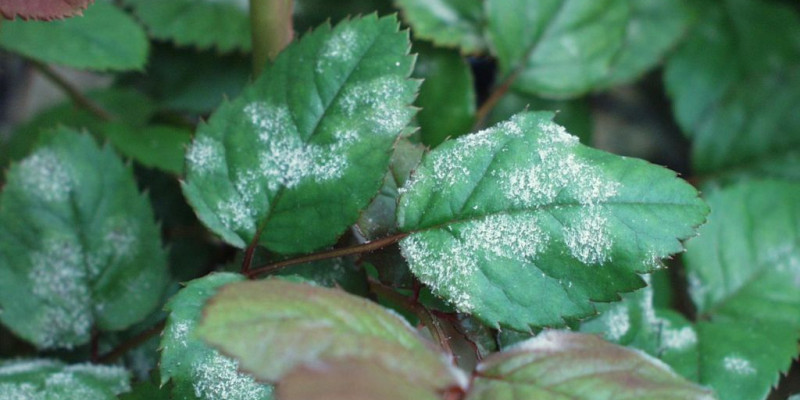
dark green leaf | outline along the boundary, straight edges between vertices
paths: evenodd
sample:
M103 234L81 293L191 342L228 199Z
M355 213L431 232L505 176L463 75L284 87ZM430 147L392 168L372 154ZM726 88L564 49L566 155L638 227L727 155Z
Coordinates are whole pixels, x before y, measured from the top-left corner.
M745 183L711 194L708 200L713 211L708 224L700 230L700 236L688 243L684 260L687 267L691 294L700 316L725 317L734 320L748 319L773 321L800 328L800 218L800 184L767 181Z
M732 400L746 400L767 399L772 387L778 383L779 372L786 372L797 352L797 328L784 324L769 322L735 321L699 322L697 326L699 357L695 366L701 384L709 386L715 390L721 399Z
M95 133L101 132L106 123L86 110L78 107L71 102L64 102L41 112L15 129L5 143L0 143L0 167L5 167L12 161L18 161L26 156L33 150L43 131L61 126L65 126L77 129L86 129L90 132ZM155 111L151 100L134 90L114 88L88 92L86 96L122 121L134 126L144 125L152 116Z
M654 303L654 289L650 285L633 293L623 295L623 300L619 303L598 305L600 316L581 324L581 332L601 333L607 341L642 350L670 365L676 372L693 381L698 381L700 372L698 368L699 353L698 336L695 326L675 311L657 307Z
M384 182L378 194L361 214L357 222L357 226L360 232L366 239L371 240L390 235L396 233L396 208L399 195L398 188L402 186L410 176L412 170L418 165L426 149L423 145L410 142L406 137L396 141L394 152L390 164L390 169L384 178Z
M709 321L698 326L701 353L699 362L700 382L711 385L726 399L764 399L780 373L786 371L797 352L796 342L800 335L800 212L800 184L767 181L743 183L714 193L708 197L712 212L708 224L701 229L699 237L688 242L684 260L688 271L689 289L701 318Z
M69 399L86 399L109 400L117 399L116 395L130 391L129 374L124 368L113 366L105 366L86 364L66 365L59 361L47 359L21 359L9 361L0 361L0 398L10 400L42 399L46 400Z
M552 121L552 113L523 113L490 129L446 142L428 154L404 188L398 209L398 224L401 230L412 234L401 242L402 251L415 275L436 293L453 303L462 312L471 313L487 324L527 331L532 326L551 326L594 314L593 302L618 300L618 294L644 286L639 274L659 268L659 260L682 250L681 240L690 237L708 212L693 187L678 179L673 172L640 160L616 156L580 145L578 140Z
M398 31L397 21L392 17L379 19L371 16L342 23L332 30L327 26L318 29L287 48L239 98L220 107L207 124L201 125L187 156L187 179L184 185L184 193L202 221L226 241L238 247L244 247L255 239L270 250L282 253L306 252L332 244L346 228L357 220L359 212L378 191L390 160L392 145L413 114L410 104L419 83L406 79L411 70L414 59L407 55L409 44L407 33Z
M249 51L251 47L251 36L248 0L125 0L125 3L131 6L136 14L146 26L151 36L158 39L174 41L177 45L205 48L213 47L224 52L235 50Z
M402 10L404 19L413 28L415 36L419 38L433 41L437 46L452 47L457 47L464 53L480 53L486 51L486 44L483 34L485 19L482 0L397 0L397 3Z
M397 315L365 299L347 294L342 291L272 279L255 282L242 282L223 287L205 309L205 317L198 331L202 338L239 360L243 369L268 382L278 382L288 373L298 366L354 361L367 361L429 391L465 386L464 376L452 364L423 341L409 325Z
M82 17L76 17L64 20L47 22L39 21L4 21L0 35L0 47L38 61L63 65L71 67L96 70L136 70L142 68L147 58L148 43L144 30L129 16L108 2L101 1L87 9Z
M702 8L701 19L685 43L668 61L665 72L666 87L671 95L676 118L686 134L693 140L692 159L695 171L706 173L763 176L767 174L778 177L800 178L800 104L800 19L795 11L779 3L750 0L726 0L713 2L696 2Z
M632 80L657 64L664 53L674 45L683 33L688 21L688 12L683 1L621 0L599 0L595 1L573 0L486 0L490 46L499 60L502 75L515 78L514 87L522 92L560 97L573 96Z
M337 287L354 294L362 295L366 296L369 292L367 287L367 283L365 273L362 268L356 265L352 257L344 257L340 258L335 258L291 266L280 270L274 275L279 276L290 276L295 275L303 278L310 283L326 287Z
M169 301L167 308L170 313L162 339L162 353L160 366L162 386L171 380L174 387L173 398L180 399L215 400L220 399L243 400L272 400L272 387L257 383L251 376L238 372L238 362L222 355L204 343L196 334L196 328L202 316L203 306L222 286L243 280L244 276L228 273L217 273L192 281Z
M122 154L131 158L145 166L152 167L176 174L181 174L183 170L184 154L185 148L191 140L192 132L187 130L164 125L155 125L138 128L122 123L113 123L105 126L102 132Z
M713 394L708 390L686 381L660 362L640 352L611 344L591 335L554 331L546 331L531 339L499 353L489 356L477 368L477 374L467 400L501 400L524 399L558 400L565 399L658 399L665 400L714 399Z
M414 50L418 52L418 59L413 76L424 79L416 103L421 109L417 116L417 120L420 126L422 142L432 147L437 145L449 137L456 137L468 132L474 123L476 103L472 74L469 66L461 56L454 52L418 43L414 46Z
M102 331L121 330L143 319L157 306L167 282L166 252L161 248L160 236L147 198L138 192L132 173L109 148L99 149L90 137L63 128L52 133L34 153L9 170L6 184L0 198L0 309L0 320L17 334L41 348L70 347L88 342L93 327Z

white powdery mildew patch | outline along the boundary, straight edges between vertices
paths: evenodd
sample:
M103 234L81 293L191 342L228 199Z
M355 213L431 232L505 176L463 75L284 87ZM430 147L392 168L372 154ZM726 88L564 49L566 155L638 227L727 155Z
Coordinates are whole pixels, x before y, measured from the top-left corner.
M214 355L193 366L193 385L195 394L198 398L212 400L218 399L237 400L262 400L268 397L272 391L271 387L257 383L251 376L239 373L237 361L223 356L215 351Z
M629 309L623 305L622 306L618 306L608 311L604 316L606 327L606 338L613 341L619 341L624 335L628 333L630 326Z
M61 202L67 199L75 184L74 178L70 172L68 166L64 164L56 153L48 149L44 149L37 152L22 161L19 165L19 172L21 179L21 185L27 189L32 195L49 202Z
M663 329L662 328L661 339L662 346L668 349L679 350L687 349L697 343L697 336L695 331L691 326L686 326L680 329L671 329L667 327Z
M35 385L28 383L0 383L0 399L15 400L37 400L43 397Z
M46 378L44 392L50 395L54 395L60 397L64 395L69 395L72 399L93 400L103 400L107 399L107 394L100 389L89 387L75 377L72 373L64 372L60 372L51 375Z
M434 292L448 295L447 299L463 312L470 312L474 307L471 295L471 279L476 270L476 266L473 259L467 254L454 247L451 252L445 253L434 251L426 244L423 238L413 235L408 237L401 242L401 253L411 266L417 276L424 282L430 286Z
M347 87L337 101L346 115L351 118L369 122L375 135L394 136L406 125L409 112L403 98L397 95L406 91L404 87L406 83L404 78L394 75L387 75Z
M38 333L37 341L43 348L61 347L72 348L70 341L88 335L92 324L91 299L83 253L78 245L70 240L45 239L42 251L32 253L30 257L31 267L28 277L33 283L33 295L46 304L44 320L48 322Z
M558 196L567 196L563 200L577 202L581 210L574 223L564 228L564 241L573 257L585 264L602 264L610 260L609 252L613 244L613 239L608 231L608 221L603 215L601 205L616 194L620 184L604 177L599 169L580 160L574 153L575 147L579 144L577 137L568 134L564 128L552 122L541 122L537 128L541 133L537 139L536 158L531 160L532 165L522 168L500 171L496 175L500 178L502 190L505 197L518 207L535 208L553 204Z
M188 166L194 172L202 175L214 172L218 172L224 169L224 155L222 149L223 144L216 140L206 136L201 136L194 141L187 153Z
M735 355L727 356L723 359L723 365L726 370L740 375L751 375L756 373L758 371L751 365L750 361Z
M130 260L134 256L138 243L139 223L125 218L112 218L103 225L102 241L97 248L92 249L91 254L88 255L87 260L88 273L90 277L96 277L112 262L122 262Z
M254 102L244 107L244 112L258 132L259 139L264 148L259 155L259 168L251 174L243 174L241 186L249 186L251 181L264 179L270 191L277 191L281 186L289 188L295 187L304 180L309 179L319 182L340 178L349 165L346 156L347 150L358 141L358 134L350 131L338 132L334 135L332 143L326 145L306 144L302 140L286 106L277 106L262 102Z
M27 360L21 359L23 360L15 360L3 363L0 367L0 376L5 376L28 373L41 369L52 367L56 367L60 365L60 363L56 361L47 359L41 359Z
M244 230L249 231L255 230L254 212L252 208L238 197L236 198L220 201L215 205L221 222L228 228L234 231Z
M114 393L120 393L127 392L131 390L129 379L129 374L125 368L117 366L106 366L87 363L70 365L64 368L64 373L71 374L78 373L92 376L108 384L112 383L113 385L106 386Z
M497 143L498 138L496 129L488 129L483 131L464 137L458 139L459 146L455 146L448 149L446 153L440 153L438 157L434 159L432 167L432 175L421 175L419 180L426 179L432 179L434 184L449 187L466 182L470 182L474 180L473 174L469 167L471 158L473 159L475 152L483 148L489 147ZM414 175L407 186L410 187L417 180Z
M580 215L579 221L569 226L564 229L564 240L572 256L579 261L585 264L594 265L601 265L611 259L608 253L614 243L608 229L608 220L603 216L600 207L590 207L590 209Z
M650 286L651 282L649 274L642 277L648 285L644 290L640 305L645 323L645 328L650 331L659 334L659 338L660 346L665 350L684 350L692 346L697 343L697 336L695 331L691 326L687 326L677 329L671 328L672 324L669 320L657 317L653 304L653 290Z
M249 11L249 0L204 0L209 3L229 4L243 11Z
M353 61L355 55L354 51L358 42L358 32L353 28L349 26L345 26L337 31L327 40L323 46L319 57L315 65L317 73L324 74L331 65L340 64L345 64Z
M545 249L549 239L548 234L542 230L536 216L524 215L512 216L502 214L489 216L483 219L466 223L458 235L459 239L445 252L433 251L422 239L412 236L404 240L401 248L404 256L411 264L420 278L438 292L447 294L448 299L463 311L472 310L474 306L469 290L481 259L487 257L498 257L519 260L533 261L541 251Z

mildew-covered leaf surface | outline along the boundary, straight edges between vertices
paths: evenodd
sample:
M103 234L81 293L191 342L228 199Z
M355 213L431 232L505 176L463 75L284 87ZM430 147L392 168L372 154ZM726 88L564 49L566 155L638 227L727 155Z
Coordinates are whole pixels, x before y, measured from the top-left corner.
M464 53L480 53L485 51L487 46L483 33L485 22L482 0L398 0L397 4L401 8L404 19L413 28L415 33L419 38L432 41L435 45L445 47L456 47Z
M86 364L66 365L59 361L48 359L19 359L7 361L0 361L0 398L7 400L46 400L69 399L104 400L115 400L119 394L130 391L129 374L123 367Z
M170 314L162 337L160 369L162 385L167 385L170 380L173 390L173 399L206 400L224 399L235 400L271 400L273 396L271 386L256 382L253 377L239 371L239 362L223 355L203 342L196 334L196 329L202 316L202 310L207 301L224 285L243 280L244 276L228 273L216 273L192 281L172 298L166 307Z
M107 147L99 149L91 137L62 128L50 135L36 151L9 169L6 183L0 198L0 321L19 336L41 348L73 347L88 342L93 328L103 331L124 329L146 317L158 304L167 283L166 253L161 246L160 236L149 201L138 190L131 170Z
M304 366L313 367L352 361L354 366L367 362L430 392L442 391L453 387L465 388L467 379L444 356L424 341L403 318L366 299L354 296L338 290L288 282L277 279L236 283L223 287L205 308L205 315L198 332L203 339L239 360L241 368L268 382L278 382L295 368Z
M56 21L3 21L0 37L0 47L8 51L45 63L52 63L71 67L103 71L108 70L120 71L142 69L147 59L149 44L145 32L130 16L109 2L101 1L87 9L83 16Z
M136 15L147 28L151 36L158 39L172 41L178 45L205 48L213 47L218 50L225 52L237 50L249 51L251 47L251 35L248 0L123 0L132 7Z
M727 0L715 2L699 2L701 20L684 43L666 63L665 83L672 100L675 117L684 131L692 140L692 160L694 169L699 173L742 174L758 177L766 175L800 180L800 114L796 111L800 105L800 19L794 10L783 4L746 0Z
M358 218L358 214L378 191L390 160L392 145L413 114L411 104L419 83L408 79L414 60L409 54L408 33L399 31L395 17L380 18L369 16L339 24L335 29L324 25L286 49L240 97L220 107L207 123L200 126L187 156L187 177L183 187L186 196L203 222L226 241L242 248L257 238L259 243L276 252L291 253L310 251L334 243L337 237Z
M517 73L514 88L525 92L559 97L572 96L632 80L657 64L662 56L679 40L690 18L684 1L630 0L486 0L487 28L490 46L497 57L503 75L510 76Z
M691 236L707 215L707 206L697 196L695 189L666 169L639 160L616 156L584 146L551 120L553 113L523 113L490 129L444 143L427 155L403 189L398 208L398 224L401 230L412 234L401 241L401 249L413 273L438 295L453 303L462 312L471 313L488 325L527 330L533 326L554 326L595 313L592 302L618 300L618 294L645 286L638 274L659 269L660 259L683 250L680 241Z
M688 400L710 400L715 398L711 391L691 383L673 372L668 366L643 353L608 343L593 335L554 331L545 331L536 337L520 343L500 353L494 353L478 365L475 379L467 400L558 399L614 400L637 399Z

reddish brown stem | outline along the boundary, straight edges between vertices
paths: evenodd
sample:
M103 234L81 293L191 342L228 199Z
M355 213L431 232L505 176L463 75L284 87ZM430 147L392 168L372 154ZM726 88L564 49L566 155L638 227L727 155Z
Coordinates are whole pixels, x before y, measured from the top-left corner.
M311 262L371 252L386 247L399 241L408 236L408 233L401 233L395 235L355 246L322 252L268 264L248 271L246 275L250 278L276 271L289 266Z
M473 130L477 130L483 127L485 121L489 114L508 91L520 73L517 71L508 76L506 79L497 86L476 112L476 121L473 127Z
M114 349L98 358L98 362L106 364L115 362L129 351L137 347L153 337L161 333L165 326L166 321L161 321L161 322L131 338L124 342Z

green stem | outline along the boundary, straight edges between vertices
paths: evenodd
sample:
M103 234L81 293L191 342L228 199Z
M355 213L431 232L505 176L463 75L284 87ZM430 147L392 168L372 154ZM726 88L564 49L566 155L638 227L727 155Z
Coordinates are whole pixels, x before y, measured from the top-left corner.
M408 233L402 233L355 246L322 252L265 265L248 271L246 275L251 278L276 271L289 266L322 260L341 257L369 252L377 250L395 243L408 236Z
M260 74L267 62L272 60L293 40L293 23L292 18L293 0L250 0L250 13L252 36L252 43L254 76L256 77Z

